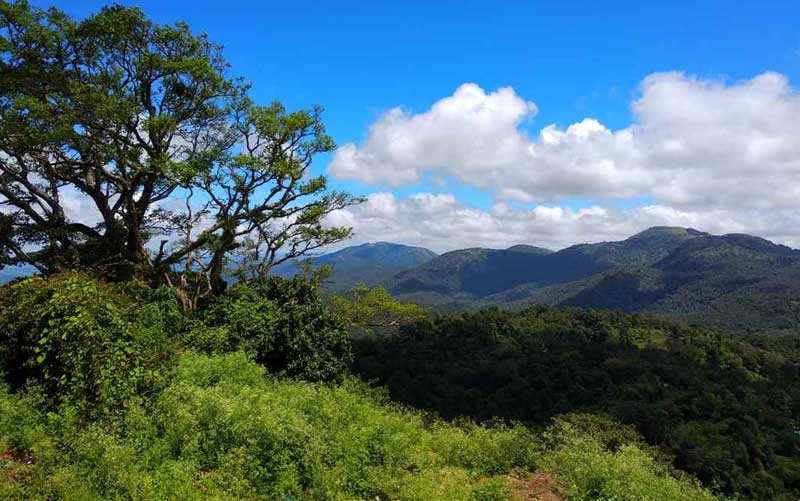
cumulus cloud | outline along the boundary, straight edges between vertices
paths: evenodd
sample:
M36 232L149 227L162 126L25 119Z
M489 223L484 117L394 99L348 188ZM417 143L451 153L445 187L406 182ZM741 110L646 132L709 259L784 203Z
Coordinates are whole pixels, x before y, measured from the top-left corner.
M391 187L416 183L424 173L441 174L492 193L500 200L551 202L566 198L623 199L648 196L659 203L683 209L784 208L794 204L800 192L800 97L782 74L767 72L749 80L730 84L675 72L651 74L641 83L641 96L631 105L636 119L630 126L615 132L590 117L562 129L552 124L542 128L536 137L529 138L520 126L535 115L537 107L507 87L488 93L474 84L463 84L454 94L435 103L428 111L415 114L396 107L374 122L365 141L360 146L350 143L338 149L329 168L330 175Z
M495 172L501 172L512 168L525 153L528 143L527 136L517 128L522 121L536 113L536 105L521 99L509 86L488 94L476 84L467 83L459 87L452 96L440 100L426 113L412 114L400 108L392 109L371 126L366 142L360 148L353 144L347 144L338 149L329 169L334 177L357 179L369 183L399 186L416 182L424 170L439 169L450 174L463 170L475 176L487 176L480 183L491 182Z
M467 207L450 194L419 193L401 199L390 193L383 192L370 195L364 204L337 211L328 217L327 224L353 226L355 235L353 239L339 246L350 245L372 241L390 241L423 246L439 252L469 247L505 248L518 243L526 243L556 250L573 244L621 240L649 227L661 225L691 227L717 234L733 232L752 232L794 247L800 246L800 238L790 231L800 225L800 212L792 210L783 211L775 217L765 217L760 211L730 211L726 210L686 211L656 204L624 209L598 206L575 209L556 205L540 205L524 209L498 202L486 211Z

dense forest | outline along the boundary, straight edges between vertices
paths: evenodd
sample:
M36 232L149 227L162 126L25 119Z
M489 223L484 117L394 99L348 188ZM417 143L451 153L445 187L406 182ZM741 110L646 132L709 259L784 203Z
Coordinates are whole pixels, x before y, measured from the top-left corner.
M524 244L504 251L469 249L437 256L425 249L383 244L347 249L318 261L351 273L342 287L326 287L332 270L305 261L313 251L348 239L353 228L326 224L326 217L363 199L330 189L325 177L312 174L312 159L335 148L322 123L322 107L289 112L281 103L257 104L246 81L232 76L221 47L182 23L158 25L139 9L114 5L78 21L60 11L0 0L0 269L13 272L0 288L0 499L492 500L559 499L667 500L734 498L794 499L800 496L800 345L792 333L796 303L777 299L797 284L798 252L747 236L716 237L684 228L654 228L623 241L570 247L556 252ZM528 286L560 307L534 306L515 312L494 308L443 314L390 294L457 296L478 307L493 299L511 307ZM567 307L592 306L633 310L673 304L668 313L694 320L710 310L708 296L749 298L736 327L729 312L742 301L715 302L712 327L695 327L659 317Z
M653 317L594 310L568 309L561 310L540 306L514 313L493 309L470 313L446 315L407 326L394 335L364 336L355 342L355 373L388 386L392 398L413 406L432 410L446 417L468 416L478 420L491 420L499 417L536 426L544 425L554 415L578 411L605 414L635 426L651 444L657 445L680 468L693 473L707 485L716 485L725 493L760 499L793 498L800 488L800 438L797 433L798 405L800 401L800 346L797 337L733 338Z

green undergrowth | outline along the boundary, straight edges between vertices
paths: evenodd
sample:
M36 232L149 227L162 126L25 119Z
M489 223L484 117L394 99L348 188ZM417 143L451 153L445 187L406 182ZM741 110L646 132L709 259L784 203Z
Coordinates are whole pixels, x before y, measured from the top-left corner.
M132 500L199 499L330 500L506 500L518 493L511 479L539 471L555 479L555 494L576 499L711 499L711 495L692 480L671 470L655 451L643 444L633 429L606 418L589 415L563 415L542 431L496 421L482 426L465 419L447 421L388 401L387 393L346 374L326 381L305 381L300 366L296 378L266 367L277 358L258 355L280 351L286 329L280 303L263 304L262 310L247 309L247 316L264 325L254 339L271 341L237 348L235 339L249 335L244 327L235 329L235 337L211 350L205 345L196 349L184 334L207 324L203 318L184 318L170 307L165 295L123 286L110 287L73 274L48 280L32 279L0 289L0 312L15 317L2 323L5 382L0 385L0 499L128 499ZM227 308L224 301L213 321L220 328L243 303ZM318 345L311 341L294 350L299 354Z
M41 395L34 391L21 394L0 393L0 449L31 451L31 465L8 461L0 467L0 499L396 499L419 500L444 499L509 499L508 478L538 469L558 476L564 493L579 499L711 499L710 495L688 479L676 479L635 440L612 446L571 420L558 421L540 436L521 426L479 426L466 421L449 424L387 402L381 393L351 378L336 386L271 378L242 353L209 356L187 353L180 355L170 382L154 400L132 402L116 422L83 422L71 406L63 406L56 412L43 412Z

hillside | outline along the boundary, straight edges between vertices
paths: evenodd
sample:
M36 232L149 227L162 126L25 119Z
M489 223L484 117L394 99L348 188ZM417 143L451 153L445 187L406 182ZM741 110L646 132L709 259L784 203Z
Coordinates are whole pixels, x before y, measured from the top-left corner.
M745 235L727 235L718 237L708 236L692 240L650 266L620 266L582 280L541 289L527 290L523 287L487 298L487 302L521 306L532 301L550 304L660 313L684 320L718 327L737 332L793 332L800 323L800 252L759 238Z
M553 253L554 251L544 248L531 245L523 244L517 244L506 249L507 251L531 253L532 254L545 255Z
M632 425L670 457L676 467L689 471L708 485L718 485L724 493L746 499L795 499L800 490L800 438L796 433L800 379L797 337L732 338L704 329L674 323L657 317L572 308L556 309L538 306L516 312L494 309L446 314L408 327L393 335L378 335L356 340L354 369L361 376L387 386L393 399L449 417L466 416L486 422L499 417L536 426L544 426L553 415L578 411L609 415Z
M384 242L377 242L348 247L338 251L305 260L313 266L327 265L331 267L333 272L329 286L333 290L341 291L351 288L359 283L364 283L371 286L381 283L398 273L411 268L424 264L437 257L436 253L428 249ZM287 278L301 273L302 269L298 261L290 261L277 266L272 270L273 274Z
M479 248L459 250L446 253L421 266L398 274L389 283L393 294L409 298L427 295L429 302L446 304L454 300L471 301L525 285L529 290L576 280L607 270L615 265L650 264L665 256L684 242L705 234L691 229L659 227L650 229L619 242L608 242L575 245L556 252L530 252L527 248L514 247L504 250L483 249Z
M686 473L677 471L631 427L609 418L582 413L556 416L541 430L506 424L480 425L465 419L452 422L390 402L382 389L370 386L347 373L352 351L345 322L324 305L316 288L307 281L274 278L234 286L200 313L182 313L169 289L151 290L134 283L108 285L74 273L42 279L34 278L0 288L0 492L0 499L186 499L255 500L320 499L424 501L523 500L546 494L546 499L602 497L608 499L711 500L715 496Z
M421 266L399 273L388 282L393 293L402 299L434 305L444 309L496 305L517 309L533 303L665 314L679 319L727 329L739 333L771 331L788 332L800 326L800 252L755 236L737 234L714 236L693 229L658 227L643 231L623 241L576 245L553 253L531 253L512 250L467 249L446 253Z

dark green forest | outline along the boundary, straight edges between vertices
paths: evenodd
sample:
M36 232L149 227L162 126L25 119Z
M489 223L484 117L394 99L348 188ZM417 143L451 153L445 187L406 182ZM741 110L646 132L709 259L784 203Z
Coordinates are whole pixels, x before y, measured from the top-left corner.
M605 414L630 424L671 458L674 465L729 494L761 499L792 498L800 487L800 437L796 431L800 390L799 342L795 336L735 338L649 316L577 309L557 309L541 306L515 313L493 309L478 312L446 315L405 327L397 334L365 337L356 340L354 370L361 376L387 386L393 399L449 417L467 416L484 422L498 417L541 427L554 415L578 411Z

